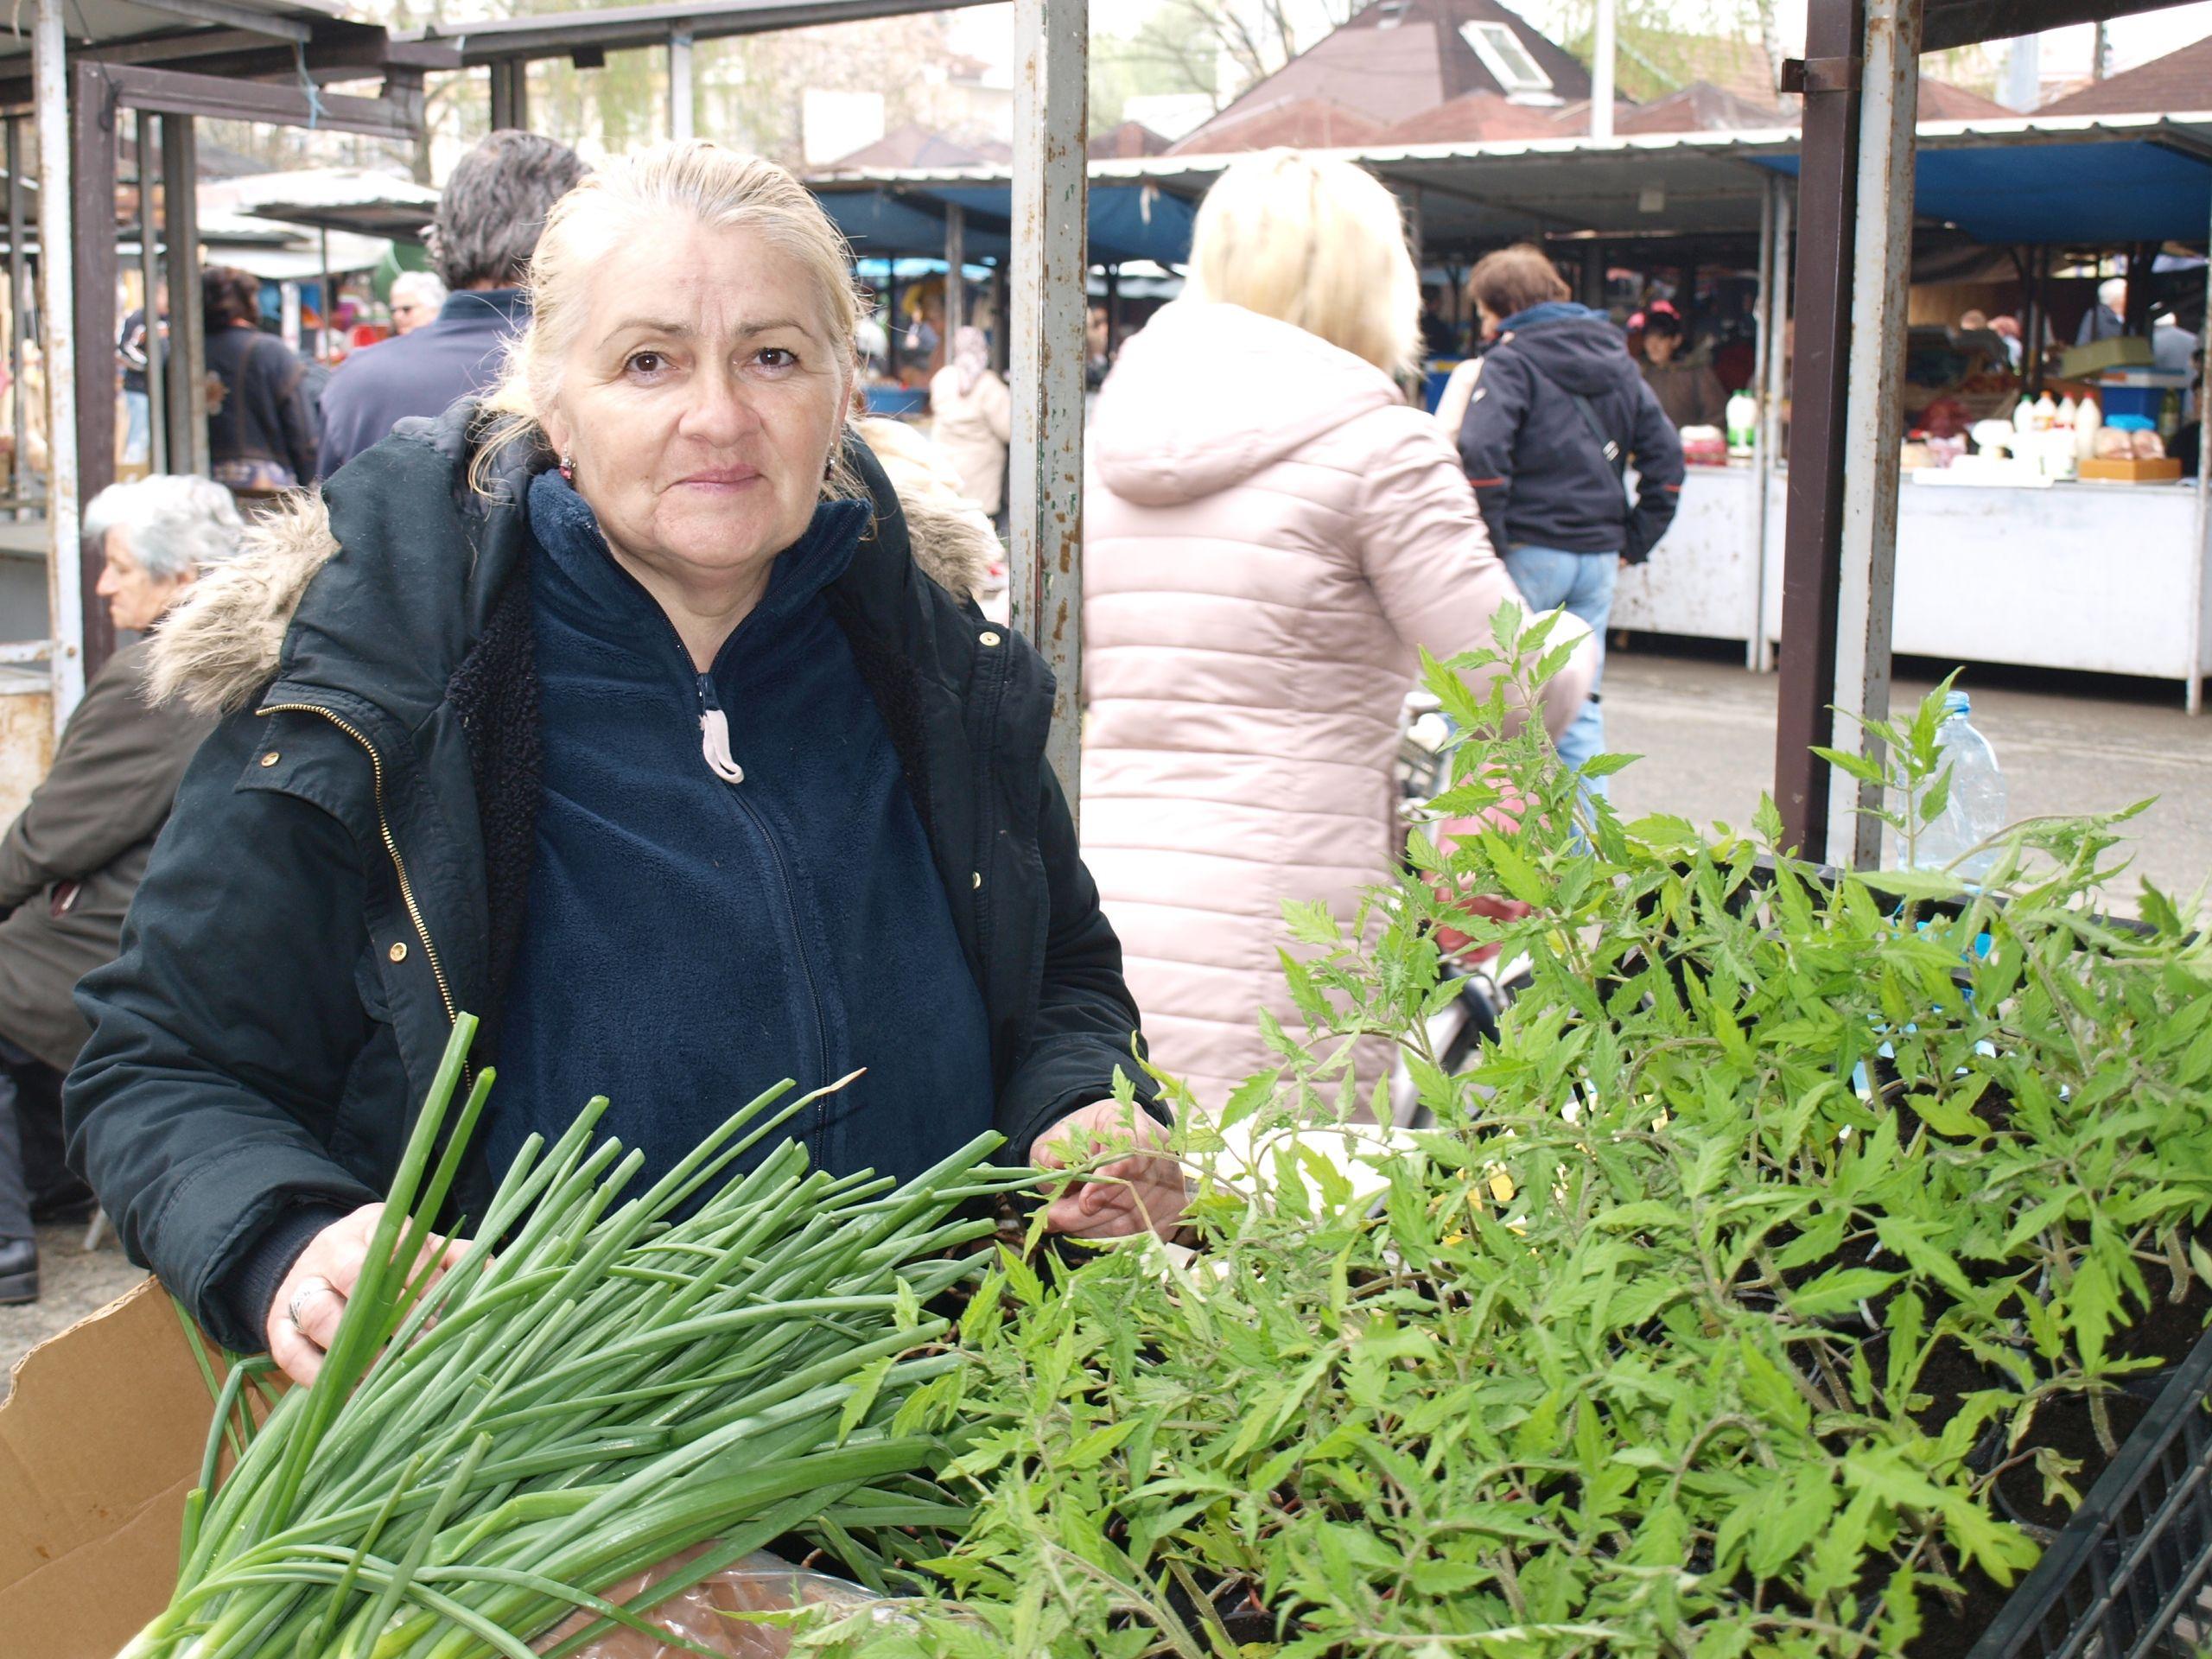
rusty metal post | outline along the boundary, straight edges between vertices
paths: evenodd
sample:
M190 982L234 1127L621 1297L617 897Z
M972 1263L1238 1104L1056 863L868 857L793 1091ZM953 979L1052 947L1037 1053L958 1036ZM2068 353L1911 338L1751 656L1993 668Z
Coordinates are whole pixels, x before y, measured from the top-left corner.
M24 391L25 348L30 339L30 319L34 308L26 245L28 196L22 180L24 119L13 116L5 118L5 166L8 177L8 268L10 333L8 346L9 420L12 445L9 477L12 517L19 520L22 518L29 486L28 404Z
M68 264L73 238L67 69L60 0L41 0L34 25L33 67L40 168L40 316L47 397L49 635L52 714L57 737L82 696L85 685L82 589L79 578L80 501L79 494L75 318Z
M2212 561L2212 419L2206 418L2212 410L2212 377L2208 377L2198 391L2199 450L2195 521L2196 535L2189 600L2189 624L2192 643L2190 673L2185 690L2185 709L2191 716L2202 714L2205 649L2207 567ZM2206 274L2206 309L2200 337L2205 363L2212 365L2212 264L2208 264Z
M169 363L166 411L155 411L168 423L168 467L173 473L209 475L212 471L207 422L203 287L196 203L197 155L195 117L168 114L162 118L161 141L163 187L163 239L166 245L170 303Z
M1088 0L1016 0L1015 162L1014 175L1013 271L1009 289L1014 403L1010 467L1012 616L1043 656L1057 680L1047 754L1071 808L1077 806L1080 761L1082 484L1087 206L1086 149Z
M1829 769L1810 750L1830 742L1842 503L1844 414L1859 123L1857 90L1864 30L1863 0L1816 0L1808 11L1807 60L1783 89L1803 93L1791 438L1785 527L1775 793L1785 845L1817 861L1827 856Z
M1755 306L1756 351L1751 390L1760 400L1762 416L1755 430L1752 469L1751 557L1753 572L1751 627L1746 640L1746 669L1759 672L1764 667L1764 552L1769 517L1769 486L1772 460L1764 404L1773 358L1780 349L1775 334L1777 271L1782 180L1777 175L1766 179L1762 197Z
M1901 385L1906 335L1913 215L1918 68L1923 0L1867 0L1858 169L1858 214L1846 406L1834 706L1847 721L1836 743L1879 760L1881 747L1865 739L1861 721L1887 718L1890 702L1900 459L1904 425ZM1829 857L1862 869L1876 868L1882 859L1883 825L1870 814L1882 804L1879 786L1832 781Z
M104 66L79 61L70 67L70 145L74 240L55 246L41 239L42 264L51 276L66 270L72 289L78 512L115 480L118 385L115 351L118 263L116 228L118 104ZM100 550L56 547L57 555L68 554L79 571L84 672L88 679L98 675L117 647L115 631L107 607L94 595L105 563Z
M945 338L948 362L960 328L968 323L964 274L964 209L957 203L946 207L944 257L947 267L945 294Z
M151 167L157 118L142 110L135 113L134 130L136 144L141 282L143 295L142 314L145 319L147 365L144 375L148 411L149 448L145 463L152 474L169 472L168 436L164 415L168 365L157 296L162 284L162 264L156 205L157 178Z
M1757 556L1758 615L1756 626L1754 668L1764 674L1774 667L1773 651L1766 632L1767 597L1780 575L1769 554L1772 536L1772 479L1785 459L1783 412L1790 383L1789 304L1794 243L1792 186L1786 179L1776 179L1772 272L1762 331L1772 336L1761 387L1759 506L1760 529Z

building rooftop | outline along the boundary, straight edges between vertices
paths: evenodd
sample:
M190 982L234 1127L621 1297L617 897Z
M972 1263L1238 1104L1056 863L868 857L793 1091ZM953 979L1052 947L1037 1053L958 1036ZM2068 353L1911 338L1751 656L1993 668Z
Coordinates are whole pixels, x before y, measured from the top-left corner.
M1249 91L1176 147L1180 153L1215 153L1226 147L1223 130L1260 111L1310 101L1331 103L1373 121L1377 130L1478 91L1550 108L1589 96L1590 80L1581 63L1497 0L1376 0Z
M2037 111L2037 115L2064 116L2139 113L2183 113L2212 108L2212 36L2056 99Z

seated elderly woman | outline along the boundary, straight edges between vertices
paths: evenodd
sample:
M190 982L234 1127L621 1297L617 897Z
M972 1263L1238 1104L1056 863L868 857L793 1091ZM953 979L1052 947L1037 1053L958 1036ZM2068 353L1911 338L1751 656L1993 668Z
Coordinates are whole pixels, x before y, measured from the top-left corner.
M1052 686L1039 658L967 598L978 550L913 538L880 467L847 429L859 310L842 240L810 195L780 168L708 143L648 150L587 178L550 215L532 265L531 320L488 401L402 426L331 480L167 631L163 685L226 716L188 778L114 964L83 988L95 1033L67 1090L72 1150L124 1238L221 1341L311 1377L334 1332L383 1192L458 1011L485 1017L476 1053L503 1074L454 1211L479 1214L486 1182L531 1130L563 1127L595 1091L615 1098L603 1126L664 1173L738 1103L787 1076L809 1090L868 1067L795 1125L821 1166L909 1176L993 1126L1014 1161L1071 1162L1119 1142L1124 1154L1053 1199L1047 1224L1096 1236L1173 1224L1183 1191L1154 1120L1112 1103L1116 1068L1134 1073L1137 1016L1045 752Z
M60 1103L62 1079L88 1034L71 994L84 974L114 958L124 917L188 764L213 721L187 711L150 707L143 697L149 643L125 644L92 679L66 726L48 773L0 842L0 1304L35 1301L40 1290L33 1216L85 1197L62 1163ZM206 571L235 554L243 527L228 491L205 478L159 476L106 487L86 506L84 537L105 558L97 589L118 631L150 631Z

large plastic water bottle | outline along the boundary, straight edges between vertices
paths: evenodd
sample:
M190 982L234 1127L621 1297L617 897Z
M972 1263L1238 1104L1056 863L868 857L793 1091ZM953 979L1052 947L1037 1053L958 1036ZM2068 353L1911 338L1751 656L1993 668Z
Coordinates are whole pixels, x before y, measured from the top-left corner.
M1988 740L1970 723L1971 703L1967 692L1954 690L1948 694L1937 740L1942 756L1950 769L1948 795L1942 813L1922 826L1916 841L1914 862L1916 868L1937 869L1951 867L1968 850L2003 830L2007 823L2007 787ZM1970 881L1981 881L1995 864L1999 849L1993 845L1955 864L1954 873Z

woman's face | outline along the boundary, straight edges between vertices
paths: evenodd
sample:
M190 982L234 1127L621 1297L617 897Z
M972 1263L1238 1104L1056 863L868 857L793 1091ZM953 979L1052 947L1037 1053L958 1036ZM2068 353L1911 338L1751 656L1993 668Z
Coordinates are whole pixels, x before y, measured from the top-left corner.
M1643 338L1643 349L1649 359L1656 365L1666 365L1675 358L1679 344L1678 338L1662 332L1647 330Z
M759 580L767 562L798 539L810 521L850 393L816 294L798 262L750 229L715 230L672 217L629 234L593 268L583 326L564 364L557 402L543 423L557 452L572 461L575 486L593 509L613 552L656 588L655 575L712 601L716 592Z
M103 544L104 567L94 591L106 601L113 626L119 630L143 631L152 626L194 580L191 572L165 578L151 575L138 563L126 531L118 526L107 531Z

